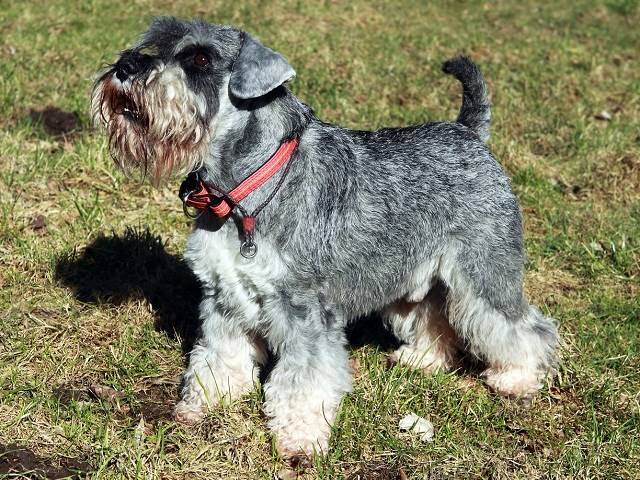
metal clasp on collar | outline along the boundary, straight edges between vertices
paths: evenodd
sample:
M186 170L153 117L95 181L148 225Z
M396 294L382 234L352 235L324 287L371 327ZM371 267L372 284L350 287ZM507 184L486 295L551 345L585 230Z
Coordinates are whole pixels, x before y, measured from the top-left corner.
M246 215L246 211L244 216L242 222L244 237L244 241L240 247L240 253L243 257L248 259L253 258L257 254L258 248L256 244L253 240L255 229L255 216Z
M197 219L202 213L203 209L197 208L193 208L198 212L194 214L188 209L191 196L199 190L201 181L200 173L197 171L190 172L182 183L179 190L179 196L183 205L183 211L186 216L191 219Z
M184 214L189 218L194 220L200 217L202 214L204 210L200 209L194 209L197 213L194 214L189 211L188 200L189 202L189 197L193 194L195 190L192 190L188 192L182 197L182 202L183 210Z

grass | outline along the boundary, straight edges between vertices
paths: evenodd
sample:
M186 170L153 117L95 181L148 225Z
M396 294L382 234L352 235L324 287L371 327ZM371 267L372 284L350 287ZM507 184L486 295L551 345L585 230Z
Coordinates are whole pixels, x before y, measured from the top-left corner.
M54 0L50 2L3 3L0 15L0 455L0 473L19 457L23 459L23 477L54 478L75 473L92 478L272 478L282 467L270 444L259 393L213 411L203 424L191 429L174 424L167 415L176 399L184 342L191 335L198 290L180 255L189 226L176 198L179 178L158 190L126 179L109 160L104 137L90 127L87 114L92 75L132 41L154 15L165 13L233 24L250 31L289 59L299 74L291 88L325 120L357 129L455 118L461 97L458 85L438 71L443 60L455 54L468 54L481 65L491 89L494 121L490 146L512 179L524 212L528 255L526 286L530 300L559 321L564 344L559 375L528 410L490 396L476 378L456 373L429 377L384 365L385 342L354 345L355 391L345 398L328 457L318 459L305 478L393 479L403 472L410 478L639 478L640 465L640 127L640 14L637 0L524 3L519 1L349 2L132 2ZM431 419L437 429L433 443L425 444L398 429L398 420L409 410ZM37 114L49 106L73 113L61 135Z

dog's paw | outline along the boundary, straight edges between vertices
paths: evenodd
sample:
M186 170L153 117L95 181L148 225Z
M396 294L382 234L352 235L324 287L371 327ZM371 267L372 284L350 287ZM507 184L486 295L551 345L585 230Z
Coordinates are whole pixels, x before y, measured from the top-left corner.
M308 438L304 439L299 437L294 440L293 438L284 438L277 436L276 446L278 453L289 470L301 472L308 468L312 467L314 459L316 455L322 455L328 451L328 434L319 439L312 439Z
M500 396L511 399L516 400L524 406L530 406L533 399L542 386L541 378L543 373L522 368L497 369L489 368L481 374L485 382L491 391Z
M288 468L289 469L297 472L301 472L311 467L312 465L313 458L303 452L299 452L294 454L287 456L283 459Z
M431 375L440 370L447 372L451 369L451 363L449 359L444 353L431 350L419 351L410 346L404 345L391 354L387 355L386 362L388 368L393 368L396 364L400 364L414 370L418 370L425 375Z
M193 425L200 422L206 414L207 409L206 405L199 403L188 403L182 399L175 407L173 411L173 418L176 422L188 425Z

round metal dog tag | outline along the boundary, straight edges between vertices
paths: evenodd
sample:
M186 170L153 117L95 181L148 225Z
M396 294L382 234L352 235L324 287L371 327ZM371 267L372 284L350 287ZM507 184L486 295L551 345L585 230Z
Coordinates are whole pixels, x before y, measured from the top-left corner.
M247 240L242 243L242 244L240 248L240 252L243 257L248 259L251 258L255 257L256 254L258 249L256 244L252 241L251 240Z

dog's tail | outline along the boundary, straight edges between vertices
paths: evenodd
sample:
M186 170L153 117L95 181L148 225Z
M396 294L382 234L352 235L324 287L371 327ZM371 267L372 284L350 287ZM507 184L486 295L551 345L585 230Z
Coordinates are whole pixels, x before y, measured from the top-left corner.
M447 60L442 67L443 72L453 76L460 81L463 87L463 99L461 108L456 121L466 126L475 132L482 141L486 142L490 134L490 120L491 114L487 88L479 68L470 59L461 56Z

